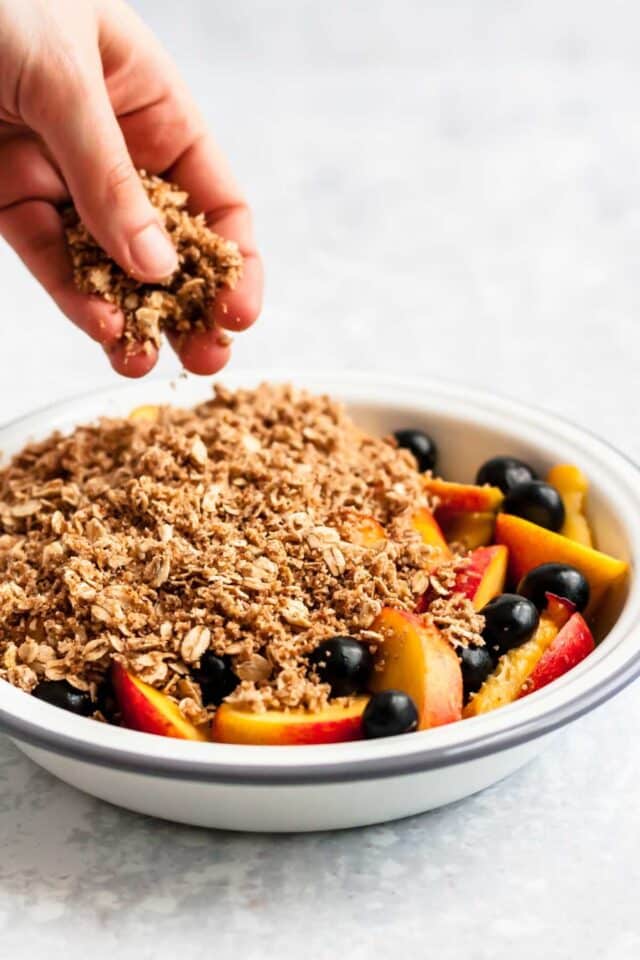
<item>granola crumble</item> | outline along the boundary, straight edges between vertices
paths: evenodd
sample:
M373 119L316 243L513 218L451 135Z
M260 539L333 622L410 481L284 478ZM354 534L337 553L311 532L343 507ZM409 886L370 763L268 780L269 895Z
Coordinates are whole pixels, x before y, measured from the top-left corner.
M26 446L0 474L0 676L30 692L41 679L63 679L95 696L111 661L120 662L142 679L173 697L186 717L200 723L213 711L204 705L194 673L205 650L230 656L240 683L227 699L259 711L270 707L318 709L327 703L330 689L308 670L306 657L319 642L337 634L351 634L375 647L378 637L369 627L384 604L411 610L428 587L433 597L427 612L452 643L478 642L483 619L452 588L461 557L434 567L432 550L410 526L411 512L428 501L411 454L360 430L336 402L292 387L266 385L233 392L217 384L213 398L193 409L147 408L144 416L100 421ZM358 514L373 518L385 527L385 539L365 546L353 532Z
M476 611L471 601L461 594L449 593L433 600L429 607L429 615L442 634L454 647L483 646L484 642L482 631L484 624L484 617Z
M187 211L188 194L176 185L140 170L141 181L149 197L177 250L179 265L175 273L160 284L142 283L125 273L97 244L80 219L74 205L67 205L63 211L67 242L73 266L75 285L84 293L97 294L121 309L125 319L124 338L128 344L160 346L162 330L180 334L191 330L212 328L211 306L221 286L234 287L242 273L242 258L236 244L220 237L206 225L204 213L193 215ZM228 343L230 339L221 331L217 331L222 345Z

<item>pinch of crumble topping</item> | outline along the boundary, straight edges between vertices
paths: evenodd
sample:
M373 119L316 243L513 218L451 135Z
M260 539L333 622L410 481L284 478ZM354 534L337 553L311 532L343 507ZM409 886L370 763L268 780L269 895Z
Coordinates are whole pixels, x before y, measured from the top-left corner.
M232 342L225 332L216 328L211 309L221 288L234 288L242 274L243 259L235 243L222 238L207 226L204 214L193 215L187 210L188 194L168 181L140 170L141 182L177 252L178 267L174 274L157 284L144 283L129 275L100 248L80 219L74 206L69 204L62 209L67 244L72 263L75 286L82 292L100 296L124 314L124 339L129 351L141 348L148 353L160 347L162 331L167 331L178 337L194 330L214 330L217 342L223 348Z

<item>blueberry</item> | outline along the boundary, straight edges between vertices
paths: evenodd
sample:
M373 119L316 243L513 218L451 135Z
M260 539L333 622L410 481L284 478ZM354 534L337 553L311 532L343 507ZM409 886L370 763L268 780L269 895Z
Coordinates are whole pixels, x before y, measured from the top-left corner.
M494 668L494 662L487 646L469 646L458 649L458 655L460 660L463 680L464 698L466 702L471 694L478 691Z
M588 581L580 571L573 567L562 563L550 562L541 565L530 570L521 581L517 589L519 594L529 599L541 611L547 604L546 594L550 593L570 601L578 611L582 611L588 606L590 595L590 587Z
M91 715L95 709L89 694L75 688L65 680L49 681L40 681L33 691L33 696L55 706L84 717Z
M503 512L521 517L533 523L550 530L557 531L562 527L565 517L565 509L560 495L554 487L544 482L536 480L532 480L519 484L511 489L506 496L502 506Z
M485 619L483 638L490 654L496 658L527 641L533 634L538 626L539 618L538 610L532 602L524 597L513 594L502 594L488 603L480 612Z
M476 484L481 485L487 484L497 487L506 494L517 485L537 479L536 473L528 464L516 458L509 456L496 456L485 462L479 469L476 476Z
M200 685L204 705L219 705L235 688L239 682L239 678L234 674L230 658L226 656L218 656L211 650L207 650L201 657L199 669L195 673L195 679Z
M364 711L362 719L364 739L370 739L397 735L416 731L418 724L418 711L412 698L403 692L396 690L387 690L373 695L370 699Z
M394 435L399 447L407 449L413 454L417 462L419 470L423 472L434 470L437 462L437 448L435 443L431 437L422 430L414 429L403 429L395 432Z
M112 722L120 712L119 706L111 680L109 675L107 674L99 685L97 690L95 706L102 714L107 721Z
M319 644L309 657L309 662L314 668L321 682L329 683L333 697L348 696L366 690L373 665L373 657L366 646L350 636L337 636Z

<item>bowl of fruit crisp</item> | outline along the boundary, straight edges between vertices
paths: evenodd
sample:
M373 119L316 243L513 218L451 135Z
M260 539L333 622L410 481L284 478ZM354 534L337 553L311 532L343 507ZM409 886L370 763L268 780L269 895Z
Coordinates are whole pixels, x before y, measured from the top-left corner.
M70 784L121 806L167 819L220 828L286 831L347 827L407 816L470 795L518 768L538 752L556 731L613 695L640 673L640 646L636 633L640 596L632 569L640 538L640 476L636 466L606 443L553 415L456 385L355 375L273 376L273 384L239 372L219 382L141 383L65 401L0 429L0 726L30 758Z

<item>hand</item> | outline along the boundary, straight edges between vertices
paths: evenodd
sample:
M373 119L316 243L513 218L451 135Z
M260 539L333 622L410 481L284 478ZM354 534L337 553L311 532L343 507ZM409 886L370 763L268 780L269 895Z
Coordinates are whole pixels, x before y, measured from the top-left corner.
M57 205L71 197L93 237L122 268L149 282L166 277L176 265L176 254L139 182L136 167L163 174L189 192L192 212L205 211L209 225L222 236L237 242L245 259L243 278L235 290L222 292L213 307L216 324L232 331L243 330L256 319L262 303L262 266L254 244L250 212L220 151L203 127L201 118L173 63L148 29L122 0L0 0L0 232L71 321L104 346L115 370L127 376L142 376L154 366L158 355L141 350L126 355L122 340L123 316L104 300L79 293L75 288ZM211 375L226 364L229 350L212 331L194 333L178 348L181 361L189 371Z

